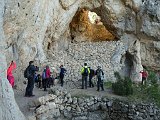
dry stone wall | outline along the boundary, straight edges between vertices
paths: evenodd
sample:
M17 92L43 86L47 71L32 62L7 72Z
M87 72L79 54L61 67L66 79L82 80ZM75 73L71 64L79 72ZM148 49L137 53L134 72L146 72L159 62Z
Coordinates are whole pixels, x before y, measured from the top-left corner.
M30 106L31 108L35 108L35 113L36 114L31 117L36 119L33 120L51 120L49 119L56 120L106 120L120 120L118 119L125 120L159 120L160 118L160 109L153 104L151 102L150 104L144 103L134 103L126 102L125 100L111 99L110 99L106 97L101 98L93 96L87 97L81 97L83 96L77 97L72 97L69 93L62 89L51 89L50 94L39 98L33 102Z

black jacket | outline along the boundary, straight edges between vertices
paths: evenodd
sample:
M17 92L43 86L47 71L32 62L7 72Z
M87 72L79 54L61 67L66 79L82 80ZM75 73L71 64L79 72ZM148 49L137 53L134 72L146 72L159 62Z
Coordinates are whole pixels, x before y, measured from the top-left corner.
M29 72L32 76L33 78L35 74L35 72L39 70L39 68L33 65L29 65Z

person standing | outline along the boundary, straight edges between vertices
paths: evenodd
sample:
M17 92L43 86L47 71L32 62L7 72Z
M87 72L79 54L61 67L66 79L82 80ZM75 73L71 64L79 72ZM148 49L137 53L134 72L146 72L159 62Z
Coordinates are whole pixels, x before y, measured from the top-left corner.
M26 88L25 97L31 97L36 95L33 95L34 81L35 81L34 78L35 72L38 71L38 67L36 66L34 66L34 61L30 61L29 64L28 68L27 66L29 74L29 75L27 79L28 79L28 83Z
M62 88L63 86L64 82L63 78L64 80L64 76L67 70L63 67L63 66L62 64L60 67L60 74L59 75Z
M97 80L98 78L97 83L97 90L98 92L101 86L101 90L104 91L103 83L104 73L100 66L99 65L97 71L96 69Z
M47 90L46 88L47 88L46 84L47 86L46 73L46 69L45 67L42 73L42 86L44 89L44 91L48 91Z
M12 87L14 86L14 77L12 73L13 70L16 69L16 63L13 61L11 61L10 65L7 70L7 78Z
M93 78L95 74L95 70L94 70L89 67L90 72L89 77L89 87L94 87L94 85L92 79Z
M142 83L140 84L144 85L146 82L148 76L148 72L146 70L143 70L139 72L142 74Z
M82 89L84 89L84 85L86 90L87 88L87 80L88 76L90 73L90 71L88 67L87 68L87 63L84 63L84 68L83 66L81 70L82 78Z
M50 78L51 74L49 66L46 66L46 87L49 88L50 88Z

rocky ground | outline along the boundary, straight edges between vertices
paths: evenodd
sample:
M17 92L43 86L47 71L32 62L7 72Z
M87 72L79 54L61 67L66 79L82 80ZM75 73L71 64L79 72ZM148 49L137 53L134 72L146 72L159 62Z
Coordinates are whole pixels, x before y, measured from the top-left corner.
M96 87L92 88L84 89L80 89L81 85L80 87L80 81L78 84L76 81L75 86L72 81L71 83L65 83L64 87L63 88L67 90L67 91L71 93L72 96L81 97L94 96L99 97L108 96L112 98L115 97L113 98L117 97L121 97L120 96L114 95L111 90L106 88L105 91L99 91L101 92L96 91L97 88ZM20 90L14 89L15 98L18 105L20 109L26 117L30 116L34 113L34 109L29 109L29 104L34 100L38 98L47 94L49 93L47 91L43 91L43 89L40 89L36 87L34 88L34 92L33 90L35 96L33 97L24 97L25 91L25 89L26 85L23 90ZM61 88L59 84L55 85L57 86L52 86L55 88ZM76 86L77 85L79 86Z

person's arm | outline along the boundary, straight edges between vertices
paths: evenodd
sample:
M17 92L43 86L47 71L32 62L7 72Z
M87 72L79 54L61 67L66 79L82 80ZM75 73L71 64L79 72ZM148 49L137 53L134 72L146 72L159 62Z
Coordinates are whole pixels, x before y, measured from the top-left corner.
M104 75L104 74L103 70L101 70L102 72L103 77Z
M95 75L97 75L97 69L95 72Z

